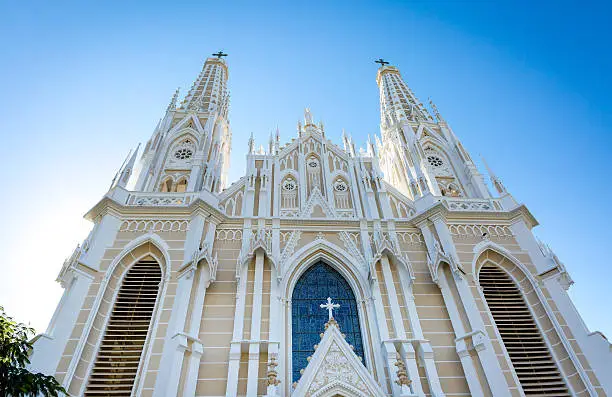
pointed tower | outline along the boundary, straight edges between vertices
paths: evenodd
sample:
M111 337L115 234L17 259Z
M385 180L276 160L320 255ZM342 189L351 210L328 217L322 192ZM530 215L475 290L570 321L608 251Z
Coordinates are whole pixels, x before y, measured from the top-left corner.
M387 64L383 60L376 76L380 94L381 132L382 138L379 148L380 163L386 178L392 185L414 200L427 195L474 198L490 198L483 179L457 137L435 108L435 120L403 80L398 68Z
M229 102L229 94L227 89L228 71L226 61L220 57L226 54L206 59L202 70L184 99L177 108L178 90L174 94L164 117L158 125L146 146L141 159L141 170L135 187L136 191L159 192L190 192L206 190L212 192L221 192L226 184L231 146L231 132L228 118Z

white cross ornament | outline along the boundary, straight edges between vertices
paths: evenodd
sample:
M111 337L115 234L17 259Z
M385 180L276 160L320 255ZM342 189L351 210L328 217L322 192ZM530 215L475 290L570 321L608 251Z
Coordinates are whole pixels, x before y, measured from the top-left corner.
M334 304L333 305L332 300L329 296L327 299L327 303L325 304L320 304L320 308L323 308L328 310L329 318L330 321L333 317L333 310L336 309L340 307L340 304Z

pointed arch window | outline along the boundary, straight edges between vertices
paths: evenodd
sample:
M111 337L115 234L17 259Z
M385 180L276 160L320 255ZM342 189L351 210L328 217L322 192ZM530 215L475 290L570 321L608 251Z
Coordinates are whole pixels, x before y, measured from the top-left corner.
M320 342L320 334L324 329L324 325L328 320L328 312L320 308L320 304L324 303L328 297L341 306L334 313L334 317L339 324L341 332L345 334L347 342L354 346L356 355L363 358L364 352L360 327L358 308L354 294L349 284L334 268L323 262L319 262L310 268L301 276L296 285L292 297L292 377L294 382L300 378L300 370L305 368L308 363L307 358L314 353L314 345Z
M527 396L569 396L569 392L561 374L547 346L519 288L506 272L494 265L487 263L479 271L479 281L486 301L523 389Z
M336 209L347 209L351 208L351 204L350 200L348 183L341 178L337 178L333 185L335 203Z
M176 187L176 192L183 193L181 192L186 192L187 186L187 179L185 178L183 178L177 182Z
M163 192L172 192L173 186L173 182L171 178L167 178L167 179L163 181L160 187L160 191Z
M106 396L110 394L118 396L130 396L135 382L143 350L150 326L159 291L162 275L161 269L157 261L149 256L139 261L130 268L124 278L120 288L91 373L84 396Z

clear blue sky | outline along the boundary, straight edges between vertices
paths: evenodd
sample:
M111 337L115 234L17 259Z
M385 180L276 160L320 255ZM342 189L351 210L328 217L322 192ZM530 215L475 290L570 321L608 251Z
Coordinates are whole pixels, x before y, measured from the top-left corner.
M316 119L323 119L328 135L338 141L343 127L360 142L378 131L379 116L375 58L384 57L400 68L405 79L423 101L430 96L475 158L481 152L518 200L525 202L542 225L535 232L548 242L566 264L576 283L569 291L591 330L601 330L612 338L612 317L604 303L612 301L612 268L609 259L612 184L609 180L612 118L611 81L611 10L594 2L543 1L292 2L271 4L224 2L159 3L151 2L30 2L8 1L0 2L0 158L2 173L0 209L4 226L0 233L0 303L21 321L29 321L40 331L44 330L62 291L53 281L65 258L86 235L90 225L80 217L103 195L129 148L148 139L177 85L188 89L208 54L221 48L230 54L231 120L234 135L231 180L243 175L247 136L253 131L259 143L266 143L269 132L279 125L283 141L291 138L305 106L310 106Z

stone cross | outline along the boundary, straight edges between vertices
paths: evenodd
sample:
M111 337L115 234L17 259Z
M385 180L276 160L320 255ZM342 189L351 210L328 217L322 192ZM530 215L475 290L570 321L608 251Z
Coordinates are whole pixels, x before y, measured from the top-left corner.
M340 304L334 304L333 305L332 300L329 296L327 299L327 303L325 304L320 304L320 308L323 308L328 310L329 318L330 321L333 317L333 310L340 307Z

